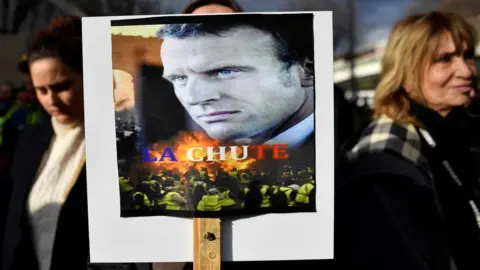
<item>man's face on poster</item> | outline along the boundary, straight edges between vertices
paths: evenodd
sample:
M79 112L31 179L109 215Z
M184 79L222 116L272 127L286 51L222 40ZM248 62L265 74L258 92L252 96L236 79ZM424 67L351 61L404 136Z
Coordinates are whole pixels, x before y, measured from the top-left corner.
M275 39L271 36L260 30L249 27L238 27L218 35L201 35L182 38L170 37L165 37L161 50L161 56L164 67L164 77L173 84L175 93L178 99L196 123L204 129L210 137L219 140L233 140L255 136L271 130L283 122L300 108L306 97L306 89L302 88L301 79L303 70L299 64L288 65L278 59Z

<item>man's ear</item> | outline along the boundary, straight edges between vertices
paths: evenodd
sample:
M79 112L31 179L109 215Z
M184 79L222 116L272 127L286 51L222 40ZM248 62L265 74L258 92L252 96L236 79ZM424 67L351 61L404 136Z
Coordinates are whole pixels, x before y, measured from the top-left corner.
M313 87L314 85L314 61L309 58L305 58L300 64L300 74L301 86L304 87Z

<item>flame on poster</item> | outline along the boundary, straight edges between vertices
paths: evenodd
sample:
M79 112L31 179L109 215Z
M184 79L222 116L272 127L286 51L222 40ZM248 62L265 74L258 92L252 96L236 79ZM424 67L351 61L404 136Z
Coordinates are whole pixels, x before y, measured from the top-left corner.
M207 155L205 151L193 153L195 159L200 159L204 161L192 162L186 158L189 150L194 147L217 147L221 145L221 143L208 137L208 135L201 131L190 131L188 132L182 132L172 140L168 142L154 145L150 151L150 155L159 158L168 146L179 160L173 161L167 158L160 162L153 162L148 164L149 168L154 168L162 170L170 170L181 175L188 171L189 168L193 167L199 170L202 168L207 168L209 172L212 172L222 168L226 171L230 171L235 168L238 170L243 170L252 168L256 161L252 156L242 160L238 160L227 158L226 160L218 161L207 161ZM243 156L243 149L237 146L235 155L239 156ZM225 154L227 157L231 156L231 152L230 148L227 148Z

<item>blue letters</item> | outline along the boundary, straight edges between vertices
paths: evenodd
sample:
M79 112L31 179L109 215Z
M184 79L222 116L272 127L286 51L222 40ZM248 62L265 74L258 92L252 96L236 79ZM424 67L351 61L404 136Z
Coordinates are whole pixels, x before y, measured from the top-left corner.
M164 161L165 158L169 158L171 162L172 161L177 161L177 159L173 151L170 147L168 147L164 149L162 155L159 160L157 157L152 157L150 156L150 152L148 148L142 148L143 157L143 161L147 163L152 162L159 162Z
M150 153L148 148L142 148L143 157L143 161L148 163L149 162L156 162L157 160L157 158L156 157L152 158L150 157Z
M171 161L177 161L177 160L174 154L172 149L170 147L166 147L168 148L165 148L163 152L161 157L160 157L159 161L163 161L166 157L170 158Z

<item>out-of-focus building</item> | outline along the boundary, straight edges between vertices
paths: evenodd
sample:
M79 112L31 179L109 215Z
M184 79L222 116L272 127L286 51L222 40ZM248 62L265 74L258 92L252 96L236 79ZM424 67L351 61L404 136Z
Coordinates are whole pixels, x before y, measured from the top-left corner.
M108 16L162 14L170 14L175 12L166 5L166 0L77 0L47 0L43 1L31 0L0 0L0 42L1 46L0 55L0 82L7 80L17 84L21 84L23 79L22 75L17 69L17 64L20 58L27 48L36 31L40 30L48 25L52 19L58 16Z
M24 79L24 75L17 70L17 65L19 60L26 49L26 36L16 35L0 35L0 42L1 46L0 55L0 82L9 81L17 85L21 84Z
M378 47L358 53L355 57L355 67L353 73L356 83L357 89L352 89L352 74L349 60L348 60L342 55L337 56L334 62L334 82L343 89L346 99L360 107L373 108L373 101L375 88L378 83L381 70L381 62L384 52L384 46L376 46ZM480 36L480 13L479 15L473 16L467 19L476 29ZM477 65L480 71L480 41L476 48L476 57Z
M381 59L383 55L384 49L382 46L377 48L359 53L355 56L355 67L353 73L356 83L357 89L353 90L351 85L352 73L349 60L342 56L336 58L334 64L334 82L343 89L347 100L351 102L355 102L358 107L367 107L371 108L373 105L373 98L374 90L378 82L381 68Z
M160 47L163 41L156 38L156 33L161 26L155 25L148 26L126 26L112 27L112 60L114 87L114 95L116 116L126 121L132 117L136 117L133 109L136 103L141 100L137 92L138 81L142 65L157 66L163 65L160 58Z

